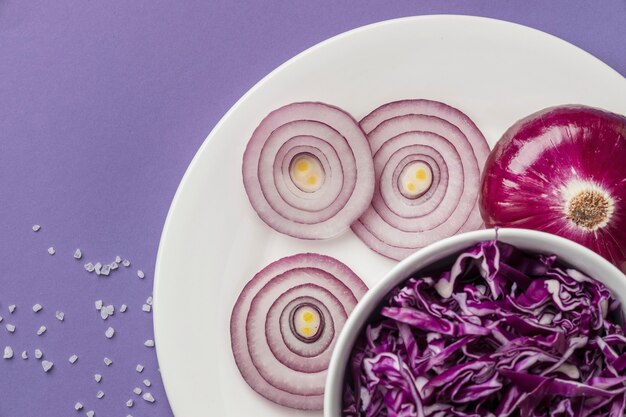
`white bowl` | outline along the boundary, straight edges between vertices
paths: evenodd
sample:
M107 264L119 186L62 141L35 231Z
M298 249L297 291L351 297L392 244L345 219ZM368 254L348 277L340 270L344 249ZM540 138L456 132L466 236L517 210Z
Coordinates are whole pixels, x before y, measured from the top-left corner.
M337 341L329 366L325 389L324 410L324 417L341 417L342 395L345 371L355 340L373 312L388 292L408 278L419 273L436 262L442 261L479 242L496 238L496 230L490 229L462 234L445 239L422 249L405 259L396 266L375 286L369 290L350 315ZM626 301L626 276L605 259L592 251L572 241L546 233L523 229L497 229L497 239L530 252L556 255L561 263L572 267L604 283L622 301Z

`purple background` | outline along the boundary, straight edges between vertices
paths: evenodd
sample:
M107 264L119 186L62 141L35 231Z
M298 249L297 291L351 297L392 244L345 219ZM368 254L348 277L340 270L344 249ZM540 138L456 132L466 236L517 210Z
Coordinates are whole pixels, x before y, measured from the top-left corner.
M442 13L483 15L518 22L559 36L594 54L625 75L626 0L478 1L273 1L246 2L215 0L0 0L0 317L0 351L10 344L16 352L13 360L0 360L0 417L79 415L72 408L77 400L100 416L171 416L159 375L155 352L142 344L152 336L152 315L140 310L152 290L154 266L162 226L174 192L190 160L210 130L233 103L263 76L290 57L328 37L368 23L401 16ZM102 279L83 271L84 261L110 262L117 255L131 259L133 265ZM92 303L98 299L113 305L129 304L129 311L102 321ZM149 405L131 392L145 377L154 382L150 390L158 402ZM46 375L33 354L39 347L56 367ZM109 324L118 331L111 341L103 336ZM71 258L77 246L86 255L80 263ZM54 320L55 309L65 311L65 323ZM73 367L66 359L75 352L81 357ZM40 338L34 333L42 323L49 328ZM18 326L14 335L4 330L6 322ZM36 315L30 307L40 302L45 309ZM137 362L147 366L142 375L134 371ZM135 398L136 406L129 410L125 405L127 398ZM146 280L136 278L137 268L146 270ZM101 372L104 381L96 385L92 374ZM18 355L27 348L31 357L25 362ZM114 360L112 367L104 367L104 355ZM11 316L6 309L16 303L19 309ZM30 231L34 223L43 225L39 233ZM47 255L49 245L57 249L55 256ZM97 390L105 391L104 399L96 399Z

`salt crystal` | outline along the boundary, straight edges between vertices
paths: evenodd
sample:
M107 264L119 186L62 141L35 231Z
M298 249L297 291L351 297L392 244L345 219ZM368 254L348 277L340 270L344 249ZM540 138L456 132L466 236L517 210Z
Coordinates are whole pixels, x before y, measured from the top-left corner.
M95 373L94 378L97 383L100 383L102 379L102 375L98 374L96 374Z
M120 308L120 312L122 313L126 312L127 308L127 305L126 304L122 304Z
M110 339L114 336L115 332L115 331L112 327L108 327L108 328L105 332L105 336L109 339Z
M9 305L8 308L10 314L11 312L11 314L15 311L16 307L16 305Z
M104 362L106 366L110 366L113 362L112 360L107 357L105 357L104 360Z
M38 232L41 228L41 226L37 224L36 224L32 226L32 230L35 232Z
M153 297L151 296L149 296L146 301L146 305L147 304L151 306L153 305Z
M151 393L146 393L143 395L143 399L148 402L153 403L155 402L155 400Z
M36 313L37 313L43 309L43 307L39 304L35 304L32 308L32 310Z
M86 416L89 417L93 417L95 416L95 412L92 410L90 410L86 412Z
M115 309L116 308L112 305L107 305L109 306L106 306L107 313L110 315L114 315Z
M112 262L110 265L110 269L113 270L119 269L118 268L119 266L117 262Z
M102 300L98 300L96 301L95 302L95 307L97 310L101 310L101 309L103 305L103 304Z
M13 349L9 346L5 346L4 351L3 358L6 359L12 359L14 354Z
M129 260L128 259L124 259L122 262L122 265L126 267L129 267L131 264Z
M56 252L54 247L49 247L48 250L47 250L50 255L54 255Z
M149 347L154 347L155 345L154 341L151 339L144 341L144 346Z
M133 389L133 392L137 395L141 395L142 391L141 388L137 387Z
M39 349L35 349L35 355L36 359L41 359L43 355L42 351Z
M102 399L104 396L105 395L103 391L98 391L96 396L98 399Z
M100 273L105 276L108 276L110 273L111 269L110 265L103 265Z
M142 309L142 311L146 312L150 312L151 310L151 306L147 304L143 304Z
M70 359L68 359L71 364L73 364L78 360L78 356L74 354L73 355L68 358Z
M122 262L122 258L120 256L116 256L115 259L115 263L119 264L120 263Z
M80 259L82 258L82 254L81 250L77 248L74 253L73 257L76 259Z
M137 276L141 279L143 279L145 276L144 272L142 270L138 270L137 272Z
M100 311L101 318L104 320L106 320L107 319L109 315L107 309L103 308Z
M97 262L94 266L94 270L98 276L99 274L100 276L102 266L103 265L99 262Z
M55 316L59 321L64 321L64 313L61 311L56 311Z
M45 360L43 361L42 362L42 367L44 371L44 372L48 372L52 369L54 365L53 362Z
M143 383L146 387L150 387L151 385L151 381L147 379L145 379L144 378Z
M23 351L21 355L22 359L26 360L29 357L27 351Z
M12 324L6 324L5 326L8 332L13 333L15 332L16 326Z
M136 371L139 373L140 373L144 370L144 366L140 364L139 363L136 367Z
M77 402L74 406L75 410L79 411L80 410L83 408L83 404L79 402Z
M89 262L84 265L85 270L87 270L89 272L93 272L95 270L95 266L90 262Z
M130 408L133 407L134 403L135 402L131 399L130 399L126 402L126 406Z
M43 324L37 331L37 335L40 336L44 333L45 333L47 329L45 325L44 327Z

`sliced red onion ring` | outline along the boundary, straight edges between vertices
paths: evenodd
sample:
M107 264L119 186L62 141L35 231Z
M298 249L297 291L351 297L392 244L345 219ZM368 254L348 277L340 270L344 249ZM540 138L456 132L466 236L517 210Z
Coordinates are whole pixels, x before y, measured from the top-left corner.
M471 119L463 112L445 103L423 99L411 99L392 102L379 107L361 120L360 125L364 132L368 134L384 121L399 116L412 114L438 117L447 121L457 127L467 139L473 151L481 176L490 151L489 147L481 131ZM478 229L484 225L477 209L473 209L466 223L459 231L459 233Z
M371 200L374 187L374 171L369 143L358 125L351 116L342 110L322 103L306 102L289 104L270 113L255 130L245 150L243 160L243 181L250 202L261 219L276 231L292 236L307 239L327 239L341 234L365 211ZM328 167L324 167L324 182L320 187L317 179L311 176L304 179L285 175L283 159L277 159L279 153L281 158L285 158L292 146L282 147L289 142L294 146L311 146L306 152L315 155L316 149L323 153L322 148L310 143L304 144L290 139L304 136L315 137L331 146L340 163L333 162L332 151L325 154ZM342 188L336 199L331 201L324 199L336 192L336 187L327 192L335 177L343 179ZM295 184L296 181L310 181L317 185L306 196L302 196L303 183ZM294 191L294 187L280 185L274 174L282 176L282 182L292 181L299 191ZM284 196L286 192L291 193L288 199ZM321 198L324 202L318 203L314 201ZM316 156L323 166L324 160Z
M288 407L309 410L322 409L326 370L335 340L347 317L367 289L364 283L345 265L333 258L317 254L299 254L273 262L258 273L245 286L234 306L230 322L231 342L235 361L244 379L255 391L272 401Z
M407 100L383 105L364 118L359 124L368 136L374 157L374 164L377 183L371 206L352 226L353 231L372 249L390 258L400 260L417 249L456 233L481 228L482 222L477 206L481 170L490 150L483 136L474 123L462 112L445 104L426 100Z

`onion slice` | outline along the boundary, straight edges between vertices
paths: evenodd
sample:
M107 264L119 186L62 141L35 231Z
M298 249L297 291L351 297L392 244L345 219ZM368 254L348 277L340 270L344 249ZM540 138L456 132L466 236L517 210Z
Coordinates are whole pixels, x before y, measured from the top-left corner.
M335 341L348 316L367 289L365 285L356 274L340 261L324 255L306 253L283 258L270 264L254 276L246 285L240 294L233 308L230 325L231 344L235 361L241 374L251 388L264 397L280 405L303 410L318 410L322 408L324 384L328 365Z
M347 230L354 221L367 209L372 197L374 186L374 171L369 143L356 121L346 112L336 107L317 102L303 102L290 104L273 111L262 121L252 134L243 156L243 180L246 192L252 206L262 220L276 231L295 237L306 239L325 239L334 237Z
M457 109L443 103L427 100L404 100L383 105L361 120L360 126L367 135L373 153L376 184L371 206L352 226L352 230L372 249L392 259L401 260L417 249L454 234L477 229L483 225L478 208L478 195L482 166L489 153L489 148L483 135L470 118Z

